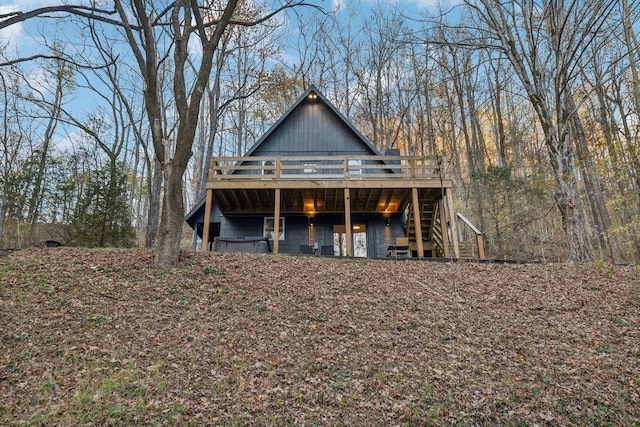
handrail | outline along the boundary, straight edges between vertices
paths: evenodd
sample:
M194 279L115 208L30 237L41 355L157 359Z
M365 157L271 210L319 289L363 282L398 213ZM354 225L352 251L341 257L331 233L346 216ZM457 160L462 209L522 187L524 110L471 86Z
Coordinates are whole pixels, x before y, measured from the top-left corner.
M261 175L261 179L324 179L328 180L339 179L343 180L356 179L386 179L409 178L414 179L433 178L446 178L440 174L447 169L445 161L413 156L349 155L344 156L260 156L238 157L215 157L210 160L209 181L230 180L255 180L257 175Z
M462 222L465 225L472 231L473 231L476 236L476 242L478 249L478 255L479 259L485 259L484 242L483 236L479 229L472 224L465 216L460 213L456 213L457 216Z

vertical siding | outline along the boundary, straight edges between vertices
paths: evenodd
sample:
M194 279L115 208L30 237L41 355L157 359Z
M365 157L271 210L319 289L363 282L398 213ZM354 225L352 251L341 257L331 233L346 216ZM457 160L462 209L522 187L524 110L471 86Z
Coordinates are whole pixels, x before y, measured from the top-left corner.
M300 254L300 245L309 245L309 221L307 216L297 215L299 216L285 216L285 241L280 241L279 248L280 248L279 252L283 254Z
M263 232L264 221L263 217L257 216L224 216L221 222L221 229L220 234L224 237L263 237Z
M284 216L285 220L285 239L279 242L279 253L286 254L298 254L300 251L300 245L305 245L309 244L309 226L308 217L301 215L295 216ZM234 216L221 217L221 228L220 235L224 237L262 237L264 234L264 216ZM273 248L273 242L270 242L271 248Z
M350 128L346 123L325 104L321 102L304 101L294 110L284 120L252 154L254 155L323 155L374 154Z
M333 245L333 225L344 224L344 217L338 213L329 215L318 215L311 227L309 218L304 215L285 216L285 240L279 242L279 252L283 254L300 254L300 245L313 245L317 243L319 247L326 245ZM389 246L395 244L395 238L404 236L405 217L402 213L390 215L388 227L386 218L376 215L357 214L352 216L352 222L367 225L367 257L372 258L382 258L387 256ZM264 216L223 216L215 204L212 210L211 222L221 222L220 237L263 237Z

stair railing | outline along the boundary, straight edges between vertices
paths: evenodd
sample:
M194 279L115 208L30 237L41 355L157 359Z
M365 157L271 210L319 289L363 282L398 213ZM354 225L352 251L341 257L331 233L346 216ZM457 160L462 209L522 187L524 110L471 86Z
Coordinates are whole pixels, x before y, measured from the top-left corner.
M460 221L465 227L457 227L459 234L465 233L467 228L475 234L475 238L478 252L478 259L485 259L484 241L482 233L465 217L460 213L456 213L457 217ZM465 241L461 236L459 236L459 241Z

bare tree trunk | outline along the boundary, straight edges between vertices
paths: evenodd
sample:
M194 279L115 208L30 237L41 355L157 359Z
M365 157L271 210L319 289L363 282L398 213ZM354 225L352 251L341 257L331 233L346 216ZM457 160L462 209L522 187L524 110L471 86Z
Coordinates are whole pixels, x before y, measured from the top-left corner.
M430 83L427 79L424 84L424 108L426 119L427 150L425 154L424 147L424 143L421 147L421 155L428 155L434 157L439 154L436 143L435 132L433 121L433 113L431 103L431 92Z
M464 138L466 153L466 158L469 172L472 177L477 169L477 160L475 154L472 149L472 144L469 132L470 128L467 122L466 106L464 100L464 92L462 79L463 71L460 67L456 51L451 48L450 53L453 60L453 69L450 71L455 91L459 109L460 117L460 124Z
M564 230L567 238L568 257L570 261L593 261L592 248L586 223L586 219L578 199L574 153L572 145L568 136L568 117L564 114L565 118L561 133L557 133L554 124L545 116L542 129L546 129L545 136L545 141L549 154L557 185L554 196L556 204L560 211Z
M626 0L622 0L622 6L623 22L625 43L627 47L627 52L629 56L629 64L631 72L634 104L637 118L640 118L640 72L638 67L636 54L640 46L638 43L630 18L631 10ZM632 172L636 178L638 184L637 189L640 189L640 157L638 154L637 141L633 140L629 137L627 148L633 168Z
M6 81L4 74L0 73L0 80L3 89L2 93L4 98L3 100L2 129L2 152L0 156L0 171L5 178L1 180L2 184L0 199L0 242L2 242L4 231L5 218L7 211L9 199L9 182L6 178L9 174L12 163L12 155L10 154L12 150L9 149L9 96L7 88Z
M215 140L218 133L220 110L220 78L223 62L223 57L218 52L218 57L216 63L216 70L213 83L208 85L207 94L209 111L208 112L208 136L205 150L203 154L202 163L199 165L200 169L200 181L196 182L197 196L198 200L205 196L206 187L206 183L208 175L210 159L213 157Z
M622 262L622 258L617 239L615 235L608 233L611 226L611 221L606 207L606 203L600 178L595 172L596 169L591 156L582 124L572 95L567 94L567 107L574 111L571 115L571 127L575 137L576 151L580 162L583 180L588 197L588 201L592 214L596 228L597 236L601 247L609 249L609 253L614 262L618 263Z
M495 67L493 61L489 63L494 74L488 80L494 115L495 127L495 135L496 155L497 165L501 167L509 167L509 160L507 159L506 148L506 138L502 108L502 90L503 88L499 73L500 65L500 59Z
M152 248L155 244L158 228L160 221L160 213L163 176L162 169L160 163L155 157L151 157L148 162L147 185L148 191L147 200L148 198L147 223L145 235L145 247Z
M47 162L52 141L60 117L63 95L63 89L67 75L67 67L65 63L61 62L57 64L57 69L55 74L56 80L56 84L53 101L51 103L51 110L48 111L49 119L43 137L42 146L39 158L33 190L30 199L29 204L28 219L30 226L28 241L33 243L36 224L39 218L39 211L42 203L44 180Z

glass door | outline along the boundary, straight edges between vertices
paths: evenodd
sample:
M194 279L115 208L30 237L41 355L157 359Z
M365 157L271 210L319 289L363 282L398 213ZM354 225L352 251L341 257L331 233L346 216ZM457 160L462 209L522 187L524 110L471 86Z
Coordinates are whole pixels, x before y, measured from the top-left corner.
M366 225L362 224L354 224L352 228L352 237L354 256L357 257L367 257ZM333 225L333 237L334 255L339 256L347 256L346 239L346 227L343 225Z

